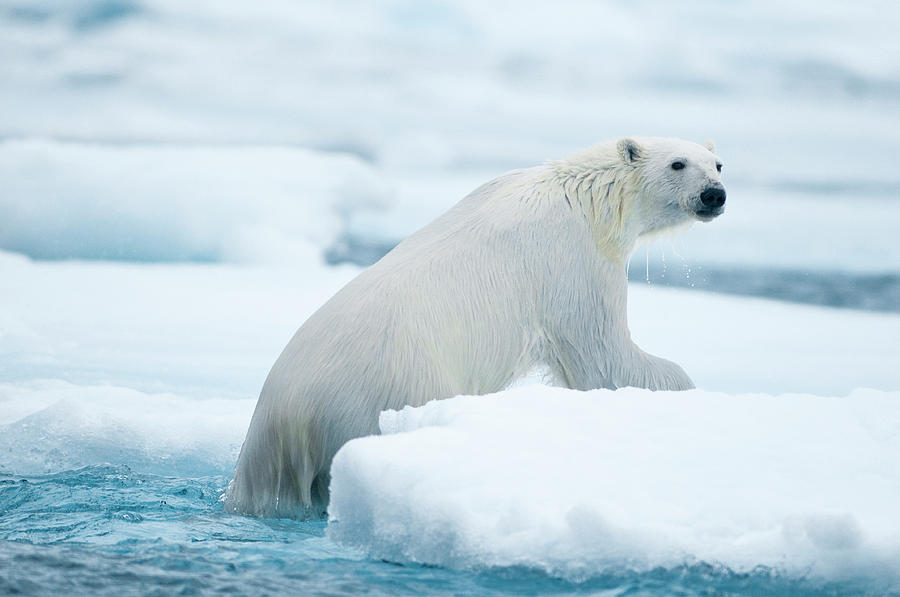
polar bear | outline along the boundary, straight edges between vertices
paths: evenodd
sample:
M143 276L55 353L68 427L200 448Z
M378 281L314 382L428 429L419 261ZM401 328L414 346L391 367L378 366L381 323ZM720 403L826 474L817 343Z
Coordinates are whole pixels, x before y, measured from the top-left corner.
M265 382L225 500L226 509L251 515L307 518L323 515L328 501L329 468L336 451L351 438L378 433L379 412L464 394L484 394L499 391L536 366L547 367L560 384L580 390L634 386L656 390L692 389L693 383L678 364L646 353L632 342L626 320L626 264L638 242L657 232L696 220L709 221L723 213L726 193L720 178L722 163L712 146L665 138L626 138L597 145L563 160L508 173L481 186L432 223L419 230L344 287L301 326L274 365Z

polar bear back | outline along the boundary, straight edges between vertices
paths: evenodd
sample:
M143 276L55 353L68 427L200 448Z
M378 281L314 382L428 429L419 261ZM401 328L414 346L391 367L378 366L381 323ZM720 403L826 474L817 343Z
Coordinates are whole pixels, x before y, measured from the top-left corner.
M591 244L588 226L573 229L571 221L559 226L553 220L571 219L571 213L542 193L538 181L553 175L550 166L512 172L479 188L435 221L403 241L395 249L343 288L301 327L275 365L262 395L310 389L305 384L315 385L319 370L335 386L334 369L347 371L339 391L360 391L352 386L356 379L378 384L385 402L371 405L377 410L421 404L436 397L466 393L480 394L502 389L537 357L546 322L540 305L580 284L566 284L566 277L587 269L591 250L572 250L573 243ZM309 372L298 382L296 371ZM281 378L293 380L286 388ZM356 369L366 367L364 376Z

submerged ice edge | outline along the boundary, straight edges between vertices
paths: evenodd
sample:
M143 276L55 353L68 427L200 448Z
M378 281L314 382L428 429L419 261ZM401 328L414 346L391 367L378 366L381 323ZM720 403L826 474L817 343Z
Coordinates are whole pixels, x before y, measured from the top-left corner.
M194 399L172 394L147 393L129 388L106 385L78 385L59 380L36 380L25 383L0 383L0 404L5 409L0 423L0 472L19 475L52 474L87 466L108 464L128 466L145 473L194 477L213 475L231 475L256 399Z

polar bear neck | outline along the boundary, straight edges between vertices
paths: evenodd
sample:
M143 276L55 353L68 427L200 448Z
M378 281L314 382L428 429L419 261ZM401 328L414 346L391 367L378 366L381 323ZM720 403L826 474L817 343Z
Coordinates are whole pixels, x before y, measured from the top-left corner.
M643 183L640 169L623 163L619 158L613 144L601 144L575 155L564 161L553 163L558 183L564 190L566 202L576 211L584 214L598 249L610 259L617 263L625 264L635 249L642 232L641 219L634 216L642 200Z

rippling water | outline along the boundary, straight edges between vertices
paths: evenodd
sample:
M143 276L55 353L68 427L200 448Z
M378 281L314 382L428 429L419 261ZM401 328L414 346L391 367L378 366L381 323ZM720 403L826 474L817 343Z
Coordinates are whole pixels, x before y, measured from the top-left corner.
M325 521L256 520L224 513L219 500L228 480L224 477L182 478L140 474L126 467L98 466L27 478L0 473L0 594L53 594L62 591L97 594L253 594L274 593L346 595L365 594L387 595L410 594L501 595L517 594L694 595L728 594L772 595L888 594L892 589L866 580L824 584L801 578L789 578L762 567L748 574L737 574L723 567L705 563L640 573L616 569L577 583L557 579L534 570L512 568L462 572L424 566L407 566L365 559L358 553L339 547L324 537Z

